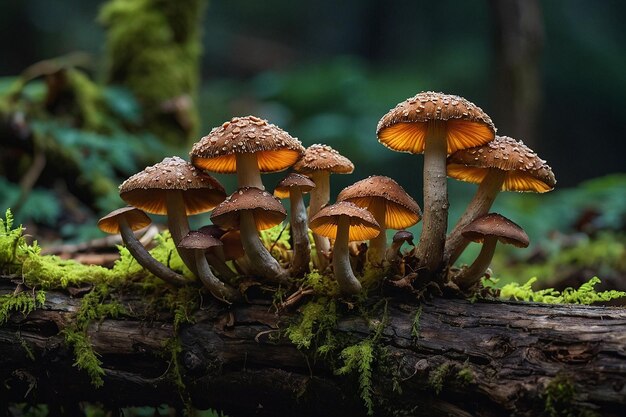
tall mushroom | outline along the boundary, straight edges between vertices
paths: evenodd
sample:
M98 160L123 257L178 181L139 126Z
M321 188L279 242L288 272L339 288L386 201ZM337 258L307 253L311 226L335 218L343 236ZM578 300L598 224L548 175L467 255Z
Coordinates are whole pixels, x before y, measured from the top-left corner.
M506 136L497 136L493 141L481 146L460 150L449 156L448 161L448 176L460 180L480 184L473 198L453 229L447 237L445 247L445 255L447 260L451 265L455 262L469 243L462 235L463 228L480 216L486 215L500 191L536 192L541 193L547 192L553 189L556 183L555 177L549 165L533 151L521 142Z
M167 224L173 240L176 246L189 231L189 225L187 216L212 210L217 205L225 199L226 194L221 184L211 176L200 171L189 163L178 157L167 157L161 162L147 168L124 181L119 188L121 198L129 204L152 214L167 215ZM179 249L179 253L184 263L192 272L197 273L194 253L188 250Z
M281 171L293 165L304 154L304 149L300 142L281 129L265 120L252 116L236 117L216 128L193 145L190 155L192 164L204 170L220 173L237 173L238 183L238 188L253 187L264 190L260 173Z
M454 280L461 289L468 289L477 284L489 266L493 256L498 241L507 244L511 244L515 246L524 248L529 245L529 238L523 229L518 225L503 216L496 213L491 213L476 219L464 227L462 231L463 235L467 240L483 244L478 256L470 266L462 269L458 275L454 277Z
M294 170L300 173L308 176L314 181L316 188L311 193L309 207L309 219L313 217L322 207L329 203L330 199L330 174L351 174L354 170L354 165L350 160L328 145L315 144L308 147L305 151L304 155L294 166ZM318 270L323 271L328 266L327 257L330 251L330 243L328 239L316 233L313 235L315 243L317 255L315 261Z
M215 208L211 215L212 222L224 228L240 228L241 240L246 256L249 261L250 272L270 281L280 283L289 283L289 273L281 267L277 260L272 257L259 238L258 231L270 228L282 222L286 217L286 211L278 199L267 192L254 187L244 187L232 194L223 202Z
M311 229L320 235L335 239L332 257L333 272L343 295L354 295L361 291L361 284L354 274L350 264L348 242L358 240L368 240L380 233L380 227L370 212L351 203L343 201L323 208L310 220Z
M135 236L133 231L143 228L151 224L151 220L142 210L132 207L126 207L115 210L103 217L98 222L98 226L101 231L111 234L115 234L120 233L123 241L126 247L130 253L140 265L162 280L170 284L177 286L182 286L190 282L182 276L175 272L152 257L152 256Z
M396 181L388 177L382 176L371 176L343 189L337 197L337 201L348 201L371 212L381 228L381 233L370 240L370 246L368 250L368 260L375 265L382 265L385 258L387 242L386 229L403 229L418 223L421 218L421 211L419 206Z
M310 255L310 244L308 234L308 221L305 204L303 198L303 193L308 192L315 188L315 183L306 176L294 173L290 173L287 177L280 181L274 191L274 196L280 199L286 198L290 198L290 228L293 241L293 258L290 270L292 275L296 277L302 276L309 271Z
M433 92L422 92L400 103L380 120L377 127L378 140L384 145L394 150L412 153L424 153L424 170L423 205L424 209L423 230L415 253L419 260L419 266L435 273L442 265L447 226L448 208L446 165L446 157L457 150L483 144L493 140L496 130L489 116L479 107L459 96Z

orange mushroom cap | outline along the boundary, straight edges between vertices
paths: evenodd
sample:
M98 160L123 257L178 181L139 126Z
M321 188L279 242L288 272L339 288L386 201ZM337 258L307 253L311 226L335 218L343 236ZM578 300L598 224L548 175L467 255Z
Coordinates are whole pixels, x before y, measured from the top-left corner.
M245 210L253 212L257 230L264 230L280 224L286 217L286 211L278 199L270 194L266 191L253 187L243 187L232 194L212 211L211 218L212 222L223 228L239 228L239 217L240 212Z
M377 236L380 232L380 227L370 212L349 202L344 201L327 206L323 208L310 219L310 229L317 234L331 238L336 238L338 226L338 221L340 216L344 215L350 217L349 241L364 240L369 240Z
M151 224L151 220L144 211L134 207L125 207L123 208L117 209L111 212L100 219L97 224L99 229L105 233L114 234L120 233L119 220L121 216L125 217L132 231L135 231L146 227Z
M286 177L280 181L274 190L274 196L280 199L289 198L289 191L291 187L298 187L304 193L308 192L313 189L316 185L312 180L305 176L300 174L295 173L291 173Z

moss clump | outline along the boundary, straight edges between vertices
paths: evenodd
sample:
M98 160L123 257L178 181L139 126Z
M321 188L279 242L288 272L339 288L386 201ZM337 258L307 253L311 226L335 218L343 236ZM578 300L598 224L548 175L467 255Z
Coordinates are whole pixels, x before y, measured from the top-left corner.
M300 349L309 349L313 344L322 348L321 353L328 353L334 345L333 341L328 339L331 337L331 330L335 328L338 319L335 301L331 298L325 297L321 297L304 305L300 310L301 315L298 321L290 324L287 328L285 332L290 341Z
M420 330L420 321L423 309L422 310L422 306L420 306L417 310L412 321L411 330L411 338L415 340L419 338Z
M372 383L372 371L374 359L374 342L370 339L366 339L359 343L345 348L342 350L339 356L344 362L343 366L336 370L336 375L345 375L353 373L358 374L360 396L364 402L368 415L374 415L374 405L372 396L373 392Z
M452 368L452 364L448 362L444 362L444 363L440 365L429 374L428 380L428 384L432 387L435 392L435 394L439 395L443 388L444 383L445 379L449 374Z
M44 305L46 297L43 290L31 292L29 291L23 291L16 294L8 294L0 296L0 324L4 324L8 319L11 313L16 312L20 312L25 316L37 308Z
M587 282L583 284L577 289L567 288L562 292L550 288L536 291L532 289L532 284L538 279L534 276L524 284L513 283L503 286L500 290L500 297L506 299L547 303L554 304L591 304L597 302L605 302L626 296L626 292L613 290L600 292L595 292L595 286L601 282L598 277L593 277Z
M544 415L550 417L597 417L598 414L589 409L585 409L573 403L576 395L576 390L574 385L570 378L566 377L565 375L559 374L548 383L542 396L544 399Z

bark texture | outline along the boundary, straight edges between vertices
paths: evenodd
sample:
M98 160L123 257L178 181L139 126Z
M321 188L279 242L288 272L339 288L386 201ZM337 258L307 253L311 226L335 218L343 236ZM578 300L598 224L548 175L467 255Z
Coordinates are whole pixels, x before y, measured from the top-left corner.
M420 304L408 301L388 300L387 323L378 342L387 352L384 358L375 357L372 380L375 415L501 416L579 415L585 409L603 416L620 416L626 405L626 310L618 308L465 301L439 298ZM195 407L221 409L230 415L303 415L365 415L365 408L359 394L358 375L336 376L329 362L300 351L277 333L291 315L277 316L266 302L226 307L208 299L196 315L194 324L183 327L179 334L182 349L178 356L187 395ZM92 324L87 332L106 372L103 388L93 389L86 374L73 366L74 360L60 333L72 319L81 301L64 292L48 292L45 306L25 316L15 312L0 329L0 405L15 402L74 404L78 401L97 401L108 407L136 405L182 404L181 396L171 377L170 355L163 346L174 334L170 317L156 315L149 320L126 317ZM372 335L372 326L383 317L371 317L369 321L350 312L342 316L335 331L337 337L348 337L356 343ZM140 297L127 299L129 310L140 311L145 300ZM15 286L5 279L0 279L0 295L13 291ZM413 320L421 308L419 323ZM557 407L556 415L545 407Z

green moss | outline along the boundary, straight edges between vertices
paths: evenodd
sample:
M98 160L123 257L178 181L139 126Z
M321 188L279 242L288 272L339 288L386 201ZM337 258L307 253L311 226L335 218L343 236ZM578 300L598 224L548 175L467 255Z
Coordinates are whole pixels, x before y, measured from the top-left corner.
M336 374L343 375L354 373L358 375L360 395L364 402L368 415L374 415L373 405L374 406L372 395L373 394L372 383L372 370L374 358L374 343L371 339L367 339L357 344L344 348L339 355L344 362L343 366L336 370Z
M414 340L419 338L420 330L420 321L423 309L421 305L417 310L413 318L411 328L411 336Z
M0 295L0 324L4 324L13 312L20 312L25 316L37 308L44 305L46 297L44 291L36 291L32 292L28 291L24 291L14 294Z
M598 414L589 409L585 409L573 403L576 395L576 390L572 381L564 375L559 374L548 383L542 396L544 399L544 415L551 417L597 417Z
M626 296L626 292L613 290L600 292L595 292L595 286L601 282L599 278L595 277L591 278L588 282L583 284L577 289L567 288L561 292L553 289L533 290L531 285L536 282L537 278L533 277L524 284L512 283L503 286L500 290L500 297L504 299L508 299L556 304L564 303L567 304L591 304L595 302L604 302L619 298Z
M327 353L330 346L335 345L322 337L327 335L329 331L335 328L338 318L336 310L336 305L333 299L325 297L321 297L313 301L306 303L300 310L301 315L297 321L290 324L285 331L286 335L293 344L300 349L310 349L312 344L324 346L322 353Z
M457 377L459 381L460 381L462 385L468 385L474 382L474 375L470 368L466 365L465 364L457 373Z
M445 379L449 374L452 368L452 364L448 362L444 362L444 363L438 366L437 368L430 372L428 379L428 383L438 396L442 390Z

